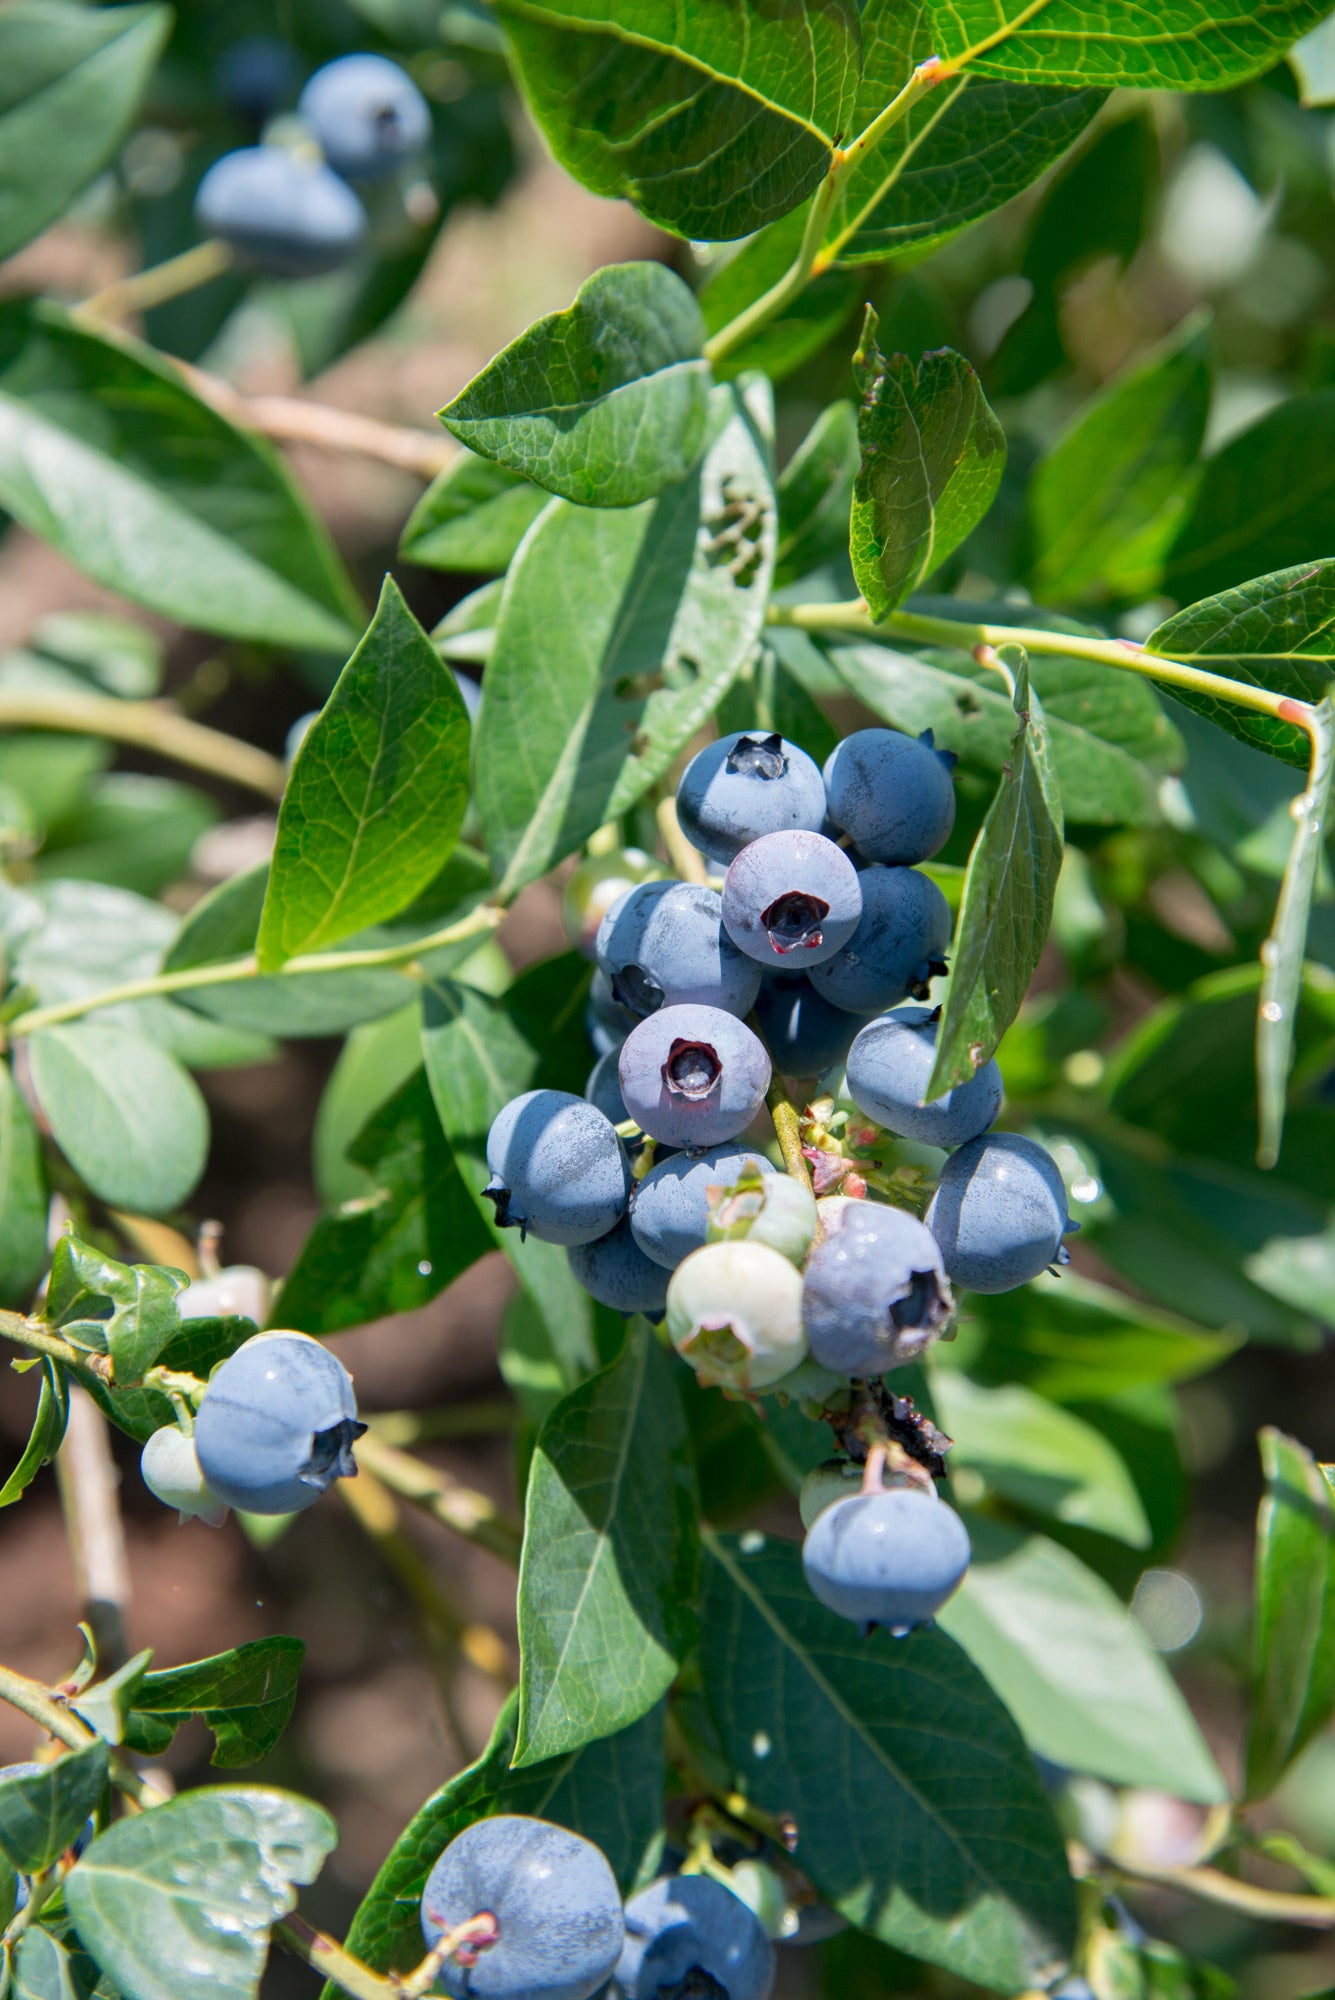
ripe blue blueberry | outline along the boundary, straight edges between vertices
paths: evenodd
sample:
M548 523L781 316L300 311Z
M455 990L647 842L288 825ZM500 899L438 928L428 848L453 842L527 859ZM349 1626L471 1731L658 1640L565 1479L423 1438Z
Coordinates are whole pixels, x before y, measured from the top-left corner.
M608 1863L596 1845L541 1819L501 1814L472 1823L448 1845L429 1873L421 1901L421 1925L428 1948L468 1919L488 1913L494 1918L495 1941L452 1958L439 1973L440 1985L460 2000L589 2000L615 1969L626 1937L620 1894Z
M931 978L945 971L944 955L951 939L952 919L945 897L930 878L911 868L872 865L861 872L862 916L850 941L831 958L811 969L811 984L827 1002L856 1014L871 1015L893 1006L909 996L925 1000Z
M624 1215L611 1232L595 1241L570 1248L566 1253L570 1268L578 1283L599 1303L625 1314L640 1312L654 1317L661 1315L666 1305L669 1273L662 1265L647 1256L632 1233L629 1218Z
M671 1270L708 1241L710 1218L709 1189L732 1185L749 1167L768 1177L774 1174L773 1166L760 1155L732 1142L691 1155L679 1154L656 1165L632 1191L629 1226L642 1251L658 1265Z
M595 954L616 1002L639 1020L667 1005L697 1004L716 1007L743 1018L755 1003L763 977L753 960L741 953L723 928L720 894L701 885L677 881L646 883L627 890L610 908L599 926Z
M685 1992L722 1993L726 2000L769 2000L775 1981L775 1952L768 1936L753 1911L723 1884L705 1875L662 1877L628 1900L625 1909L625 1944L615 1971L615 1985L625 2000L658 2000ZM686 1984L693 1972L705 1974L714 1986Z
M667 1330L674 1346L695 1371L700 1382L746 1393L770 1387L791 1373L806 1358L807 1342L802 1323L802 1277L791 1262L777 1250L757 1242L714 1242L690 1254L672 1275L667 1298Z
M331 167L341 176L368 181L383 178L425 149L431 133L430 111L421 93L400 65L375 54L351 54L326 64L307 81L298 103L298 112L311 128Z
M666 1006L636 1026L620 1051L619 1072L622 1094L629 1113L646 1133L665 1144L698 1149L720 1145L742 1133L763 1104L771 1079L771 1065L759 1038L733 1015L711 1006Z
M925 1097L935 1058L937 1020L931 1009L910 1006L896 1009L867 1024L854 1039L846 1062L847 1093L866 1116L898 1136L932 1146L949 1148L965 1144L987 1130L1000 1111L1003 1092L1001 1073L995 1060L989 1060L970 1078L927 1104Z
M237 116L258 129L278 110L294 87L298 74L296 53L289 44L273 35L247 36L227 49L217 63L216 76L220 97Z
M784 1076L816 1077L844 1061L863 1018L829 1003L806 976L773 975L765 980L754 1011L775 1066Z
M723 923L735 943L749 956L772 969L804 970L835 954L852 937L861 915L862 901L858 872L842 850L819 833L803 831L767 834L747 845L727 869L722 896Z
M324 163L275 146L258 146L227 153L209 168L196 191L194 213L200 231L229 245L239 262L254 272L283 277L310 276L334 270L347 261L359 247L366 228L366 213L356 194Z
M803 1544L803 1572L814 1595L831 1610L865 1628L882 1624L898 1636L933 1617L963 1580L971 1558L969 1538L959 1515L933 1493L913 1484L841 1499L818 1514Z
M258 1334L242 1344L212 1375L196 1416L193 1445L208 1489L228 1506L257 1514L284 1514L310 1507L337 1478L356 1475L352 1444L367 1428L358 1420L351 1376L331 1352L304 1334L287 1330Z
M699 752L688 766L679 783L675 801L679 822L688 840L710 860L725 869L745 845L765 834L786 830L820 831L826 815L826 795L820 769L805 752L776 734L758 730L728 734Z
M193 1440L173 1423L154 1432L144 1446L140 1463L141 1475L147 1488L164 1504L177 1510L179 1524L196 1517L213 1526L221 1526L228 1509L206 1486Z
M624 1212L630 1191L631 1175L628 1156L609 1119L591 1103L568 1092L537 1089L510 1100L492 1124L487 1139L487 1161L492 1177L483 1192L495 1205L497 1226L515 1227L542 1240L567 1246L590 1242L608 1233Z
M586 1083L584 1094L586 1100L597 1108L614 1126L624 1123L629 1117L621 1093L618 1072L618 1049L613 1049L599 1056Z
M838 1215L837 1226L814 1248L807 1263L802 1315L813 1358L834 1373L851 1377L876 1377L917 1357L948 1325L953 1302L938 1244L923 1224L900 1209L865 1201L850 1204Z
M1044 1148L1023 1136L993 1132L963 1145L945 1163L924 1221L940 1245L947 1272L955 1285L983 1293L1006 1292L1033 1279L1054 1262L1070 1261L1061 1237L1075 1227L1068 1215L1065 1185L1056 1163Z
M939 851L949 837L955 819L954 754L936 750L931 729L914 738L892 729L875 728L854 733L839 743L825 764L824 775L831 817L867 861L910 865L926 860Z
M600 971L595 970L591 983L589 1000L585 1015L585 1031L596 1055L600 1056L619 1050L636 1020L613 1000L609 982Z

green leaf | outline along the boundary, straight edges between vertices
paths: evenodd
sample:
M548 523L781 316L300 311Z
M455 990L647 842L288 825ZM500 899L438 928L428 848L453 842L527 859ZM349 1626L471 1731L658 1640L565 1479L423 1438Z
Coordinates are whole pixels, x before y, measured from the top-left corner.
M117 1027L90 1022L44 1028L29 1039L34 1087L57 1144L90 1189L109 1205L151 1215L167 1214L187 1199L205 1170L209 1139L208 1113L201 1094L186 1070L156 1046Z
M0 1489L0 1507L8 1506L21 1498L39 1470L54 1457L62 1442L68 1419L69 1400L68 1383L61 1366L49 1359L43 1359L38 1401L27 1443L18 1461Z
M1083 410L1036 467L1028 489L1032 551L1031 582L1040 598L1077 603L1148 594L1154 588L1170 545L1193 498L1199 476L1197 466L1211 398L1211 377L1201 323L1193 319L1162 349L1113 382Z
M118 1386L134 1386L179 1333L182 1321L175 1301L188 1282L185 1272L160 1266L122 1264L68 1233L56 1244L45 1302L45 1317L67 1338L110 1355L113 1365L113 1376Z
M1254 1681L1246 1758L1246 1796L1253 1799L1268 1797L1291 1762L1329 1720L1335 1705L1335 1498L1329 1478L1304 1446L1269 1426L1260 1431L1259 1441L1266 1486L1258 1515L1255 1582Z
M113 159L130 126L167 37L173 17L166 6L130 6L91 10L53 0L31 0L0 12L0 258L7 258L59 217L88 182Z
M397 1012L353 1029L344 1043L320 1099L312 1133L312 1161L314 1184L322 1200L331 1208L374 1191L374 1177L352 1161L349 1150L372 1118L421 1066L421 1005L410 1005Z
M278 1635L243 1644L226 1653L168 1670L146 1673L135 1694L126 1732L127 1746L149 1755L160 1754L180 1726L197 1714L216 1738L211 1764L225 1770L256 1763L276 1745L291 1718L306 1644L300 1639Z
M510 1099L533 1087L567 1087L588 1061L582 1021L587 991L576 955L567 954L529 969L501 999L442 981L429 982L423 995L423 1053L432 1096L465 1187L485 1225L489 1242L505 1251L545 1332L565 1389L573 1388L596 1367L592 1302L573 1277L562 1249L496 1226L493 1207L480 1194L487 1181L486 1138L491 1124Z
M551 1413L540 1435L529 1474L518 1605L521 1669L516 1767L532 1765L623 1729L651 1709L670 1686L695 1637L694 1606L698 1579L697 1504L685 1419L675 1382L679 1366L641 1321L634 1322L621 1358L575 1390Z
M420 1903L427 1875L442 1851L468 1825L497 1814L519 1813L544 1818L574 1830L600 1846L625 1894L650 1872L662 1841L664 1770L663 1708L654 1709L628 1729L541 1764L512 1770L519 1698L516 1691L505 1703L484 1756L430 1797L401 1834L353 1919L346 1941L348 1950L379 1972L410 1970L421 1961ZM333 2000L335 1989L326 1987L324 2000Z
M420 1061L413 1075L376 1111L348 1152L369 1179L369 1192L352 1197L317 1221L282 1287L282 1324L310 1333L326 1334L425 1305L494 1245L471 1190L464 1182L443 1131Z
M1020 1733L981 1675L944 1632L922 1627L900 1641L878 1631L867 1637L817 1603L804 1581L798 1549L772 1538L707 1536L701 1658L706 1697L737 1787L766 1812L790 1815L798 1826L794 1862L840 1913L887 1944L1007 1994L1040 1984L1069 1953L1074 1931L1074 1901L1061 1838Z
M1305 108L1325 106L1335 100L1335 20L1329 16L1288 50L1288 59L1299 85L1301 102Z
M187 387L170 361L126 336L97 331L53 306L7 303L0 312L0 503L29 529L106 587L188 626L272 644L342 651L361 617L331 542L275 451L260 437L237 428Z
M931 576L985 515L997 491L1006 463L1006 440L969 362L949 348L923 356L916 369L905 355L882 356L876 341L877 316L869 306L853 366L861 398L857 419L862 464L854 485L850 549L855 578L875 620L884 617Z
M1166 561L1163 582L1167 592L1181 603L1231 590L1240 577L1260 578L1266 573L1321 564L1335 547L1335 388L1328 388L1285 399L1207 460L1192 510Z
M1289 46L1325 15L1325 0L1265 0L1244 10L1219 8L1216 0L1183 0L1166 19L1149 13L1131 0L978 0L929 0L927 11L936 50L952 69L967 66L979 73L1039 82L1195 90L1224 89L1263 72L1282 58Z
M1155 824L1160 820L1159 777L1183 763L1183 744L1149 684L1089 662L1037 656L1030 664L1030 680L1042 703L1051 759L1061 796L1074 823L1090 825ZM1015 728L1014 710L995 674L963 653L932 654L924 659L878 645L832 648L829 657L850 689L885 721L911 735L931 727L939 747L952 750L967 766L998 774L1008 767Z
M684 10L664 0L501 0L497 10L508 33L511 56L530 108L562 166L594 194L626 197L652 221L682 237L714 241L748 234L800 203L830 171L838 141L851 137L859 54L858 12L852 0L776 0L761 13L731 7Z
M186 1794L154 1810L119 1822L97 1839L65 1881L64 1893L79 1939L117 1986L134 2000L180 2000L183 1969L207 1963L209 2000L254 2000L267 1953L270 1925L295 1907L295 1885L312 1882L338 1837L332 1819L312 1802L273 1789L218 1787Z
M144 1649L103 1679L83 1689L74 1696L71 1704L79 1718L108 1743L118 1745L124 1743L134 1700L152 1659L152 1649Z
M506 570L526 531L546 503L546 495L522 476L464 449L456 459L433 481L412 512L400 538L399 553L404 560L434 568L484 574Z
M147 895L155 895L187 873L196 842L220 818L218 805L193 786L134 772L113 772L94 779L87 796L69 817L52 826L33 868L37 879L65 876L112 884Z
M1259 1104L1258 1164L1272 1168L1279 1159L1299 1002L1302 995L1307 934L1335 781L1335 703L1328 694L1315 714L1316 742L1310 782L1293 806L1294 834L1270 935L1262 950L1264 974L1258 1011L1256 1052Z
M65 1946L40 1925L34 1924L21 1935L13 1959L12 2000L113 2000L105 1986L99 1993L96 1969L81 1955L73 1958Z
M186 1321L158 1358L158 1366L206 1379L215 1367L259 1329L249 1320L238 1315ZM142 1445L156 1430L176 1420L176 1413L168 1397L159 1390L144 1388L110 1388L96 1376L88 1375L82 1384L115 1426Z
M964 1584L939 1615L940 1626L962 1646L1008 1708L1036 1753L1055 1763L1121 1785L1145 1786L1209 1806L1227 1798L1225 1784L1170 1673L1113 1591L1072 1553L1043 1536L1018 1532L984 1516L969 1516L973 1560Z
M946 1367L933 1372L933 1390L940 1424L955 1441L950 1460L952 1472L966 1465L990 1490L1026 1512L1108 1535L1138 1549L1151 1544L1150 1524L1125 1462L1099 1431L1072 1412L1019 1385L982 1388L957 1369Z
M823 410L784 468L777 485L778 527L774 580L777 588L796 581L843 555L848 545L854 486L860 461L857 412L851 402L838 401Z
M108 1780L109 1755L107 1743L98 1741L64 1755L34 1773L0 1775L0 1851L19 1874L31 1875L46 1869L66 1851L81 1832L87 1819L102 1803Z
M838 334L859 303L862 288L856 271L831 267L813 275L798 295L773 317L712 362L716 381L731 380L751 371L763 372L776 382L789 375ZM786 275L798 255L811 205L810 201L759 232L711 271L699 300L710 335L719 332Z
M952 967L937 1037L936 1061L927 1089L928 1100L969 1077L991 1056L1017 1015L1047 938L1064 850L1061 806L1042 707L1030 688L1026 657L1015 653L1014 702L1017 721L1010 762L972 850L954 939Z
M728 386L712 394L710 447L702 463L656 501L628 510L582 509L554 500L527 537L505 584L476 749L477 798L493 866L505 895L546 872L600 826L630 809L702 725L759 640L774 556L774 507L764 439L741 391ZM766 427L769 409L754 398Z
M825 714L785 663L792 635L774 627L770 641L763 644L753 665L734 681L714 714L720 735L736 730L774 732L801 746L821 766L836 747L838 736Z
M0 1302L12 1308L25 1304L46 1263L47 1192L39 1138L30 1114L8 1065L0 1062Z
M684 281L662 264L647 262L604 267L587 280L568 309L539 319L502 351L438 416L460 443L574 503L624 508L651 499L686 475L704 443L710 388L710 366L700 357L706 331L698 304Z
M1319 703L1335 683L1335 559L1307 563L1266 575L1184 608L1156 628L1146 643L1147 652L1307 703ZM1175 687L1172 696L1240 739L1306 770L1311 756L1310 741L1301 726L1249 710L1211 694Z
M257 953L262 970L272 972L293 955L317 952L405 909L443 868L458 837L468 796L469 720L453 676L387 575L374 618L297 753L280 810L273 860L259 927Z

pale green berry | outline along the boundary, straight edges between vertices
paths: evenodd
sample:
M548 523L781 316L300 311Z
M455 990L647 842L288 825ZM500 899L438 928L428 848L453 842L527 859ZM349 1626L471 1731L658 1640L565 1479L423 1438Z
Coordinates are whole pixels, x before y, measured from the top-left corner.
M221 1526L229 1510L206 1486L192 1438L173 1424L162 1427L152 1434L142 1450L140 1469L145 1485L163 1504L177 1509L180 1524L197 1517L213 1527Z
M705 1386L716 1385L744 1393L763 1389L780 1380L804 1359L807 1349L801 1314L802 1278L791 1262L766 1244L726 1242L707 1245L688 1256L673 1275L667 1298L667 1325L670 1338Z
M811 1246L816 1226L816 1203L809 1189L787 1174L762 1174L752 1169L729 1188L721 1190L717 1201L711 1204L710 1241L747 1241L772 1247L795 1264L801 1264Z
M193 1280L176 1298L177 1311L184 1320L236 1316L248 1318L257 1326L264 1326L272 1307L272 1284L267 1274L255 1266L238 1265L221 1269L213 1274Z
M805 1476L799 1495L799 1510L804 1528L809 1529L817 1517L829 1506L860 1491L863 1467L847 1459L830 1459L817 1466Z
M747 1858L738 1862L726 1872L727 1887L749 1907L771 1940L787 1935L788 1927L786 1923L788 1899L782 1880L773 1868L764 1862Z

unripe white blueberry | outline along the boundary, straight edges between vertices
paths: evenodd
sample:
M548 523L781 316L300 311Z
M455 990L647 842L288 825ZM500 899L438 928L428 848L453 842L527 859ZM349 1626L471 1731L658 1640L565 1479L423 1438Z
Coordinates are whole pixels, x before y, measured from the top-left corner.
M807 1530L827 1507L858 1492L861 1488L862 1467L849 1459L830 1459L818 1465L805 1476L799 1494L799 1511L803 1526Z
M789 1175L752 1171L720 1194L711 1212L711 1239L719 1241L746 1241L771 1247L795 1264L801 1264L811 1245L816 1225L816 1203L809 1189Z
M206 1486L193 1440L173 1423L156 1430L144 1446L140 1463L141 1476L149 1490L166 1505L177 1509L180 1523L196 1517L214 1527L221 1526L229 1509Z
M768 1246L744 1241L710 1244L688 1256L674 1274L667 1295L667 1327L674 1346L695 1370L701 1383L747 1392L765 1388L779 1381L803 1360L808 1349L802 1323L802 1277L789 1260Z
M183 1320L234 1316L249 1318L256 1326L263 1327L268 1318L272 1304L272 1283L267 1274L257 1267L241 1265L221 1269L215 1275L194 1280L179 1294L176 1302L178 1311Z

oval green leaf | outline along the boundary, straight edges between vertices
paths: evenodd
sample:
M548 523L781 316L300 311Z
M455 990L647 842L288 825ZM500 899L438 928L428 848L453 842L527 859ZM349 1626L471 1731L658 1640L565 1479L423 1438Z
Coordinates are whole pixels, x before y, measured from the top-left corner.
M92 1191L110 1205L149 1215L167 1214L187 1199L204 1171L209 1141L208 1113L202 1096L188 1073L161 1049L120 1028L89 1022L44 1029L30 1039L33 1082L57 1144Z

